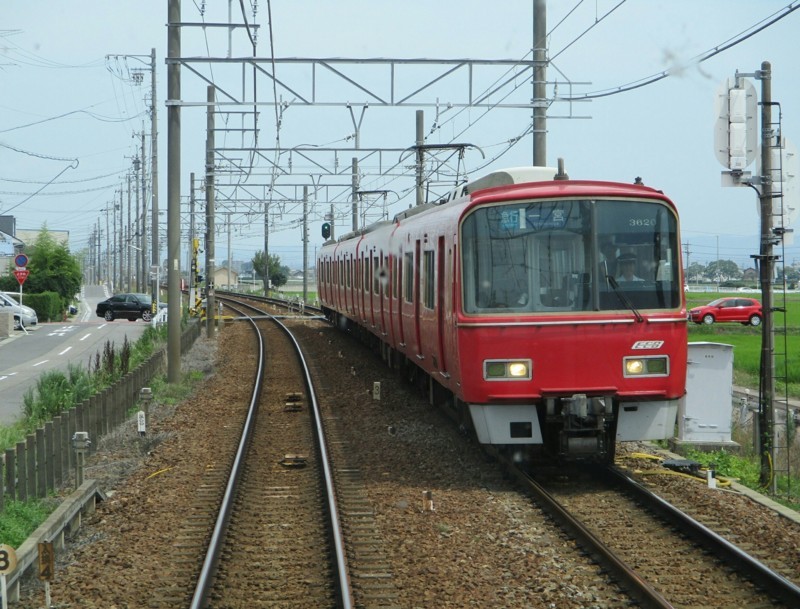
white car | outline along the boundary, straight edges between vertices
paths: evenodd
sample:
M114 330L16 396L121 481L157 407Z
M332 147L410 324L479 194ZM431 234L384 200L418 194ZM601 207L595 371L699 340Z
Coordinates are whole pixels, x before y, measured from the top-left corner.
M38 318L34 309L20 304L8 292L0 292L0 312L12 312L14 319L14 328L19 329L24 326L32 326L38 324Z

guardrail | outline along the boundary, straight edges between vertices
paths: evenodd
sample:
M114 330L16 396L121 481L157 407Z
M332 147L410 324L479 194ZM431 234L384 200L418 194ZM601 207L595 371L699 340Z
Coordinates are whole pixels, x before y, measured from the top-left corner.
M127 420L132 409L139 399L140 391L159 372L166 360L166 346L116 382L75 407L58 415L4 453L0 462L2 481L0 485L0 511L7 500L25 501L36 498L44 498L57 489L64 488L75 480L77 457L72 445L76 432L87 432L90 439L88 454L95 452L99 439ZM76 492L81 499L75 502L72 508L58 508L46 523L19 548L18 554L25 553L26 559L18 558L18 566L11 579L13 583L32 563L26 552L36 550L36 542L60 536L64 527L71 526L85 508L86 504L99 496L96 483L91 487L81 481L80 488ZM201 324L191 321L181 338L181 353L186 353L200 334ZM14 599L15 591L9 591L9 598ZM55 515L55 524L51 522Z

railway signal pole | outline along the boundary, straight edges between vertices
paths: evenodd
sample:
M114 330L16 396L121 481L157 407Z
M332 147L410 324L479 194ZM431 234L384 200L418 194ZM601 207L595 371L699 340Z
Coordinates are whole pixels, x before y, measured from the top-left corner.
M759 410L761 467L760 481L763 486L769 484L773 465L775 461L773 434L775 389L774 384L774 352L772 280L775 258L773 251L775 236L773 232L772 165L772 131L771 64L765 60L761 65L760 75L762 90L761 113L761 184L760 199L761 233L759 261L764 322L762 326L762 345L761 349Z
M775 264L774 245L781 240L775 233L773 220L774 208L772 159L775 135L772 125L771 64L764 60L760 70L752 74L737 73L734 83L728 83L721 92L718 105L719 117L716 130L715 145L717 157L730 171L723 172L723 186L749 186L758 192L761 224L759 254L750 256L758 262L763 314L759 380L759 409L755 424L755 449L760 456L760 481L762 485L776 484L772 474L775 461L775 408L774 315L772 285ZM751 76L761 81L761 164L759 176L752 177L746 169L756 157L756 96L754 87L742 78Z

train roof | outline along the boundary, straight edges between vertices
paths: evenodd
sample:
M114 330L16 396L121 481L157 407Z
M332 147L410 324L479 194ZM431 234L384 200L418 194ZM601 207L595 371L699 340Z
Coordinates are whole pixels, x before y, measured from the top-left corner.
M478 191L490 188L530 182L553 181L558 173L558 169L552 167L524 166L499 170L458 186L449 192L447 196L436 203L442 204Z
M504 186L513 186L512 190L519 192L526 185L537 190L550 187L568 189L574 194L592 193L601 188L609 195L613 194L629 196L633 194L655 197L665 194L661 191L647 186L637 179L634 184L589 180L570 180L564 171L559 158L560 163L559 167L524 166L508 168L492 172L479 178L460 185L450 191L448 195L438 200L411 207L399 212L390 220L383 220L369 226L349 232L336 239L328 241L325 245L349 240L389 225L394 225L408 218L481 191ZM493 198L491 193L487 193L479 199Z

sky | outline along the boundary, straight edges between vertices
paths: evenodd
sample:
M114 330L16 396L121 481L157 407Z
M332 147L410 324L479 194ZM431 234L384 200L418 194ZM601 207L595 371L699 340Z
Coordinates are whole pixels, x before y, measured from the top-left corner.
M569 177L631 182L638 176L673 199L681 215L685 263L732 260L746 269L759 249L758 194L749 186L724 187L715 148L716 101L722 85L739 74L749 75L760 100L762 81L753 77L766 60L772 65L773 118L790 144L800 140L800 81L796 74L800 3L781 0L550 0L547 4L549 98L557 97L547 111L547 164L553 166L563 157ZM258 101L280 100L282 110L258 105L258 146L269 148L323 147L344 149L307 155L264 153L253 161L239 148L256 146L250 117L240 112L254 106L218 105L215 138L218 169L216 265L249 260L264 247L264 202L271 185L269 250L292 268L302 268L302 185L308 185L308 260L323 241L319 226L332 208L337 236L351 229L349 171L354 147L391 149L360 162L361 189L386 191L386 195L367 196L366 222L414 205L413 162L404 151L414 145L416 112L423 109L426 144L470 143L461 160L442 150L431 159L431 196L443 194L460 179L533 162L529 78L506 76L507 66L474 70L473 95L505 82L489 99L522 107L463 108L469 82L464 72L442 79L403 107L382 106L370 95L387 96L391 86L388 68L367 64L334 66L370 93L318 66L313 76L306 64L264 64L285 87L259 76L255 90ZM145 131L145 162L150 158L150 52L155 48L161 241L166 244L167 176L167 3L150 0L6 0L0 9L0 215L14 215L18 229L68 230L71 252L87 249L91 234L113 222L113 208L122 195L123 221L127 221L127 183ZM254 2L183 1L181 21L208 25L181 29L183 58L254 56L246 30L211 27L214 23L242 22L241 3L256 40L256 57L296 58L529 60L533 28L533 0L461 0L454 2L359 0L281 0ZM183 251L188 251L190 176L204 174L206 130L206 89L209 81L221 87L217 99L252 99L251 72L231 63L196 61L181 69L181 182ZM403 66L395 67L397 95L417 89L441 70ZM787 264L800 263L800 247L792 243L782 250ZM246 175L229 176L231 166L245 167ZM333 104L343 99L351 103L350 109ZM273 182L273 165L284 173ZM298 103L302 99L316 99L315 106ZM205 194L197 191L199 213ZM238 181L246 190L223 185Z

